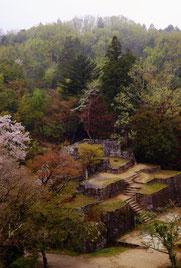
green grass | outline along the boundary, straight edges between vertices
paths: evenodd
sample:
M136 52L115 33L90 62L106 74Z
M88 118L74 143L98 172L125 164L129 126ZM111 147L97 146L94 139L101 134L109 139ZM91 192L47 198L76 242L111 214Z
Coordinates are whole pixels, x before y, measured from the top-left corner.
M128 159L125 159L117 157L107 157L105 158L109 159L110 163L113 167L116 166L122 166L128 162Z
M81 194L77 195L76 195L75 199L72 200L72 201L65 204L65 207L70 208L76 208L84 206L91 204L93 204L97 202L97 200L95 198L91 197Z
M100 219L100 216L102 212L107 212L116 211L114 210L119 209L125 205L126 203L120 199L116 198L111 198L107 200L100 203L96 205L91 208L90 209L88 213L88 219L91 221L96 221Z
M87 254L92 257L97 257L101 256L106 257L114 256L124 252L130 248L122 247L109 247L111 248L106 248L99 250L96 251L92 253Z
M83 254L76 252L68 250L65 250L51 249L46 252L50 254L63 255L76 256L80 256L80 255L84 257L97 257L101 256L108 257L117 255L126 251L130 249L126 247L109 247L111 248L106 248L92 252L93 253Z
M78 182L74 181L70 181L68 184L63 190L60 195L70 195L74 193L75 193L77 186Z
M70 250L66 250L54 249L50 249L45 252L49 254L64 255L73 256L77 256L81 255L81 253L72 251Z
M97 207L102 211L113 211L122 207L125 205L125 202L119 199L117 199L111 198L107 200L103 202L102 202L95 206Z
M93 207L92 210L97 211L100 213L102 212L106 212L115 211L116 209L120 209L122 207L126 204L125 202L119 199L115 198L111 198L98 204Z
M144 194L152 194L157 192L169 186L164 184L157 182L154 183L145 185L139 192L139 193Z
M123 180L123 179L119 177L114 177L116 178L111 178L104 183L103 183L102 187L104 188L111 184L121 180Z
M161 170L157 172L154 174L154 177L159 178L163 178L164 179L165 178L166 179L170 177L173 177L179 174L181 174L181 172L179 171L165 170Z

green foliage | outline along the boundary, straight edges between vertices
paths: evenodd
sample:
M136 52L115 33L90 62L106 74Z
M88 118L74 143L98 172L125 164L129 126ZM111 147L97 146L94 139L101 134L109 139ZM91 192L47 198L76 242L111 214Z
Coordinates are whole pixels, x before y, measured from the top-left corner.
M122 54L121 48L122 49L120 42L115 35L112 40L112 42L108 49L106 53L107 61L103 67L103 73L101 79L102 84L101 89L102 94L104 95L105 101L107 105L110 109L113 102L116 95L121 92L122 87L127 86L129 85L132 80L128 73L135 60L135 58L132 54L130 50L128 50L126 54Z
M102 256L103 257L109 257L117 255L124 252L130 248L118 247L109 247L111 248L106 248L99 250L98 250L94 252L89 254L89 256L94 257Z
M155 183L147 184L139 191L139 193L144 194L153 194L169 186L167 185L162 183L156 182Z
M82 167L92 167L100 163L100 159L103 158L104 154L101 145L92 145L87 143L83 143L79 145L78 150L79 155L81 164L84 166Z
M173 125L170 121L166 120L163 121L159 114L158 114L153 111L145 108L144 110L139 110L136 115L132 117L132 128L135 133L133 141L133 147L137 160L143 162L148 162L162 165L168 163L170 159L171 159L176 148L176 141L173 129Z
M150 247L155 250L161 252L168 253L171 264L171 267L174 268L178 267L177 264L177 258L176 254L177 244L179 240L179 228L181 219L176 208L174 210L174 215L172 214L171 218L165 222L157 220L152 220L152 222L151 223L147 223L141 226L142 231L147 234L150 235L150 242L145 244L148 248ZM164 246L165 250L160 249L158 245L160 243ZM155 241L156 243L153 242Z
M29 95L31 94L25 94L22 98L20 103L18 109L17 117L19 118L26 128L27 130L31 130L33 134L37 136L44 135L45 114L47 109L47 107L48 95L43 91L39 89L35 89L32 96Z
M23 257L19 258L12 263L11 267L14 268L34 268L37 263L37 261L38 255L37 257L35 253L35 256L31 255L27 256L28 257Z
M79 54L78 56L73 59L72 58L72 63L67 66L63 74L63 78L65 78L61 81L61 85L63 90L65 94L74 96L76 95L80 95L84 89L86 89L88 83L92 82L93 80L98 78L99 74L99 70L96 66L96 65L91 59L86 56L82 54Z

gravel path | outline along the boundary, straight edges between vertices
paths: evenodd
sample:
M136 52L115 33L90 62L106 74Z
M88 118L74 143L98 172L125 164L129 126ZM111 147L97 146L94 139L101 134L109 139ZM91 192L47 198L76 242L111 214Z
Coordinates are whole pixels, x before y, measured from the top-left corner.
M151 268L166 267L169 263L168 255L162 253L156 252L151 253L144 249L132 249L112 257L95 257L87 258L79 256L78 257L74 257L63 255L47 254L49 265L50 268ZM43 268L42 264L37 268Z

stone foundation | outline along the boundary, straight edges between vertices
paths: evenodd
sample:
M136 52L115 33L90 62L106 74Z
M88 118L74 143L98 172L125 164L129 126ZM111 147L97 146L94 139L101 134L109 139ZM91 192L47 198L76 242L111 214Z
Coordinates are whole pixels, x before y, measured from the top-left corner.
M64 147L61 149L77 159L78 159L78 146L83 143L86 143L94 145L102 145L105 157L112 157L129 158L133 159L134 157L133 152L125 151L121 151L121 148L117 141L113 140L108 140L110 139L104 140L95 140L85 139L82 141L78 142L66 147Z
M151 184L155 182L158 182L169 185L165 188L155 193L151 194L146 194L136 193L135 199L140 205L144 210L152 211L156 211L159 207L163 207L167 205L169 205L169 200L175 201L179 203L181 203L181 174L166 179L156 178L147 183Z
M78 185L77 192L80 193L97 198L100 200L105 200L114 196L122 192L126 189L128 185L124 180L121 180L110 184L103 188L99 188L98 186L91 184L87 181L82 182Z
M122 207L121 208L114 211L108 212L102 212L101 216L101 220L105 225L107 229L107 239L108 243L113 241L126 231L130 230L135 227L135 215L133 211L128 204L124 204L126 205Z
M160 208L169 205L169 200L173 200L173 195L169 188L170 187L166 187L155 193L151 194L146 194L136 193L136 194L135 198L137 203L141 206L143 210L146 210L152 212L156 212L158 208Z

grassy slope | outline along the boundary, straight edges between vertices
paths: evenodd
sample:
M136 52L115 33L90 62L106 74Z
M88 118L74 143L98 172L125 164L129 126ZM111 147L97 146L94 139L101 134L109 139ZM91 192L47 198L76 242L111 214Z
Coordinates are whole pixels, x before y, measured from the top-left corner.
M144 185L143 187L139 192L139 193L144 194L152 194L157 192L169 186L158 182L154 182L156 183L148 184Z

